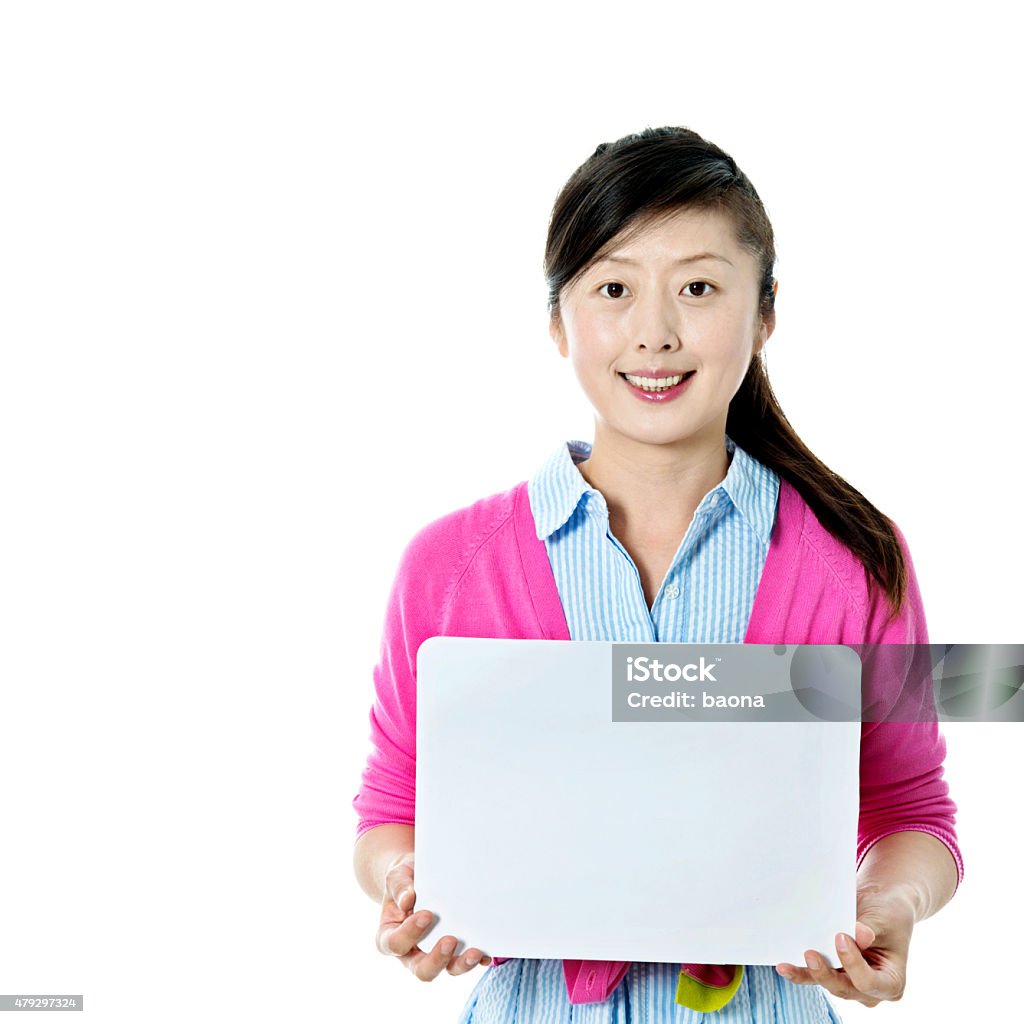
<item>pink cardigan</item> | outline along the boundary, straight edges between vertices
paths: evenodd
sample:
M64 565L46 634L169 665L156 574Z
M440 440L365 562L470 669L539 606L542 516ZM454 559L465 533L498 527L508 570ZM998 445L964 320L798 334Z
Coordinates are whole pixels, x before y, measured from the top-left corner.
M370 714L372 749L354 805L359 817L356 836L381 823L415 823L416 654L421 642L434 635L565 640L570 638L544 542L538 538L525 481L446 515L423 527L405 548L388 603L379 662L374 672L376 699ZM899 533L909 569L909 583L902 613L890 623L884 595L868 581L860 561L824 529L796 489L781 479L777 517L744 642L753 643L928 643L920 593L905 542ZM887 835L907 829L925 831L947 844L962 880L963 865L954 830L954 805L943 777L944 741L935 722L865 722L862 727L857 865L872 845ZM571 1003L602 1001L610 996L630 965L622 962L564 960L563 965Z

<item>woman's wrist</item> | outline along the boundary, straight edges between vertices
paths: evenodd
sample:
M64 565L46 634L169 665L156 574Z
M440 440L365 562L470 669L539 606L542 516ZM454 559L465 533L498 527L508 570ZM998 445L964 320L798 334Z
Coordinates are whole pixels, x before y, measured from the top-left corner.
M369 829L360 836L355 845L354 854L354 867L357 879L364 891L378 904L382 901L385 890L385 881L389 870L401 857L414 851L414 826L400 823L387 823Z

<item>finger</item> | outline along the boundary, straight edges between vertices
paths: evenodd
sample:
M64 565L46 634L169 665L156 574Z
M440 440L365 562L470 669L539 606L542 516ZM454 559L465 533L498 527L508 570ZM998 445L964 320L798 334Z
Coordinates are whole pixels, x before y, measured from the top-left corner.
M435 915L428 911L423 911L407 918L400 924L382 923L377 936L377 949L384 954L403 957L415 950L419 941L433 924Z
M449 964L447 968L448 973L457 976L468 972L479 964L486 966L490 961L490 957L486 957L481 950L471 947L455 958Z
M877 933L872 927L861 921L856 921L855 934L857 945L863 950L871 947L875 942L877 938Z
M852 983L858 990L875 999L898 999L902 996L903 985L899 975L890 967L879 970L873 968L864 957L861 950L849 935L840 932L836 937L837 952L846 974Z
M397 903L390 892L386 892L381 902L380 925L388 924L399 925L408 919L415 911L414 900L407 900L404 908Z
M457 940L452 936L444 936L435 945L429 953L409 956L400 959L411 969L416 977L424 981L434 980L448 965L451 960L457 945Z
M784 962L777 965L776 969L779 974L785 978L797 984L815 984L806 968Z
M805 960L808 972L812 980L837 997L859 1001L869 1006L877 1005L879 1000L859 990L845 973L839 972L828 966L823 957L815 951L810 950L805 953Z
M779 974L796 984L809 985L819 984L819 981L813 976L811 971L806 966L800 965L794 965L786 962L778 964L776 969Z

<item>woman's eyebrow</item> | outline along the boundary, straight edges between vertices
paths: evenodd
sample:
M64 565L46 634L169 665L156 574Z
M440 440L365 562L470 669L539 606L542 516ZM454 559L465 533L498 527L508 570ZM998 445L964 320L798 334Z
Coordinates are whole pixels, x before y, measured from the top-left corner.
M684 257L674 261L674 265L682 265L707 260L711 260L723 262L730 266L734 265L726 258L718 254L710 252L703 252L692 256ZM621 263L631 265L637 265L637 261L622 257L609 255L596 262L610 262Z

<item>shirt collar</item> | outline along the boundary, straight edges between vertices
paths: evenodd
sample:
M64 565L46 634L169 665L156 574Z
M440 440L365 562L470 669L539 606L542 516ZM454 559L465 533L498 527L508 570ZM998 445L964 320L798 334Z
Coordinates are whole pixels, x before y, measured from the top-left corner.
M763 543L768 544L774 524L779 487L779 478L775 472L747 453L727 436L726 447L733 455L725 479L717 486L724 491L750 527Z
M559 445L530 482L531 503L538 538L545 540L569 520L587 494L593 495L592 501L603 506L603 497L589 485L577 467L577 463L589 458L592 447L587 441L572 440ZM754 532L767 545L774 523L779 484L778 476L772 470L749 455L727 436L726 449L732 456L725 479L709 493L724 492Z
M561 444L540 469L530 483L531 503L539 539L546 539L568 521L575 511L585 493L591 492L597 496L597 491L589 485L575 464L589 457L592 446L586 441L572 440Z

